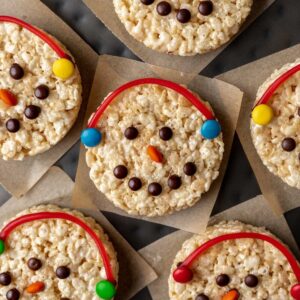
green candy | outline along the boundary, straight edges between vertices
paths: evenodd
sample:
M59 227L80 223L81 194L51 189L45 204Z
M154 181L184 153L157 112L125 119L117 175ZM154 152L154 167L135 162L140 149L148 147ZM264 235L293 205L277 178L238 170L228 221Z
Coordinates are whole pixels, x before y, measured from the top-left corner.
M0 255L4 253L5 249L5 244L3 240L0 240Z
M99 281L96 286L96 294L97 294L99 298L106 300L111 300L116 294L116 289L114 285L114 284L107 280L101 280L103 281Z

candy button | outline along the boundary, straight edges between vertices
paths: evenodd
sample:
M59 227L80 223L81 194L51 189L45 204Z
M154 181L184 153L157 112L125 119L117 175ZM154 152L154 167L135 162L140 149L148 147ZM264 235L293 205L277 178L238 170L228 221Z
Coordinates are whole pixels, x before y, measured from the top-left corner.
M101 142L102 136L101 132L95 128L88 128L84 130L83 130L81 134L81 140L82 144L88 147L94 147L98 145Z
M206 120L203 124L201 128L201 135L206 139L213 139L217 137L220 133L221 131L221 127L218 121L214 120Z
M273 117L273 111L271 107L265 104L260 104L253 109L252 114L252 118L253 122L259 125L266 125L270 123Z
M290 292L292 297L297 300L300 300L300 284L298 284L300 283L296 284L291 288L291 292Z
M192 280L193 276L193 273L188 267L184 266L180 266L182 267L178 267L173 273L173 277L176 282L182 283L186 283Z
M101 299L108 300L112 299L116 294L116 289L114 285L114 284L107 280L103 280L99 282L98 282L96 286L96 293Z
M0 240L0 254L3 254L5 250L5 244L3 240Z
M74 71L74 65L69 59L63 58L61 58L57 60L53 63L52 71L53 70L54 75L62 79L67 79L73 75Z

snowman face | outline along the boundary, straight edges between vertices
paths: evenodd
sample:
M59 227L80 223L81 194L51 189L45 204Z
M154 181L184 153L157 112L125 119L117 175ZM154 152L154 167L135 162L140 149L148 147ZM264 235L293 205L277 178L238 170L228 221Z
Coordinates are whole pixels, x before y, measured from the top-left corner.
M113 0L115 11L128 32L137 40L144 43L145 46L157 51L184 56L188 56L211 51L219 47L228 41L239 29L251 11L253 0L224 0L220 1L186 0L169 0L165 1L157 0Z
M290 262L285 255L279 251L277 243L286 250L283 251L290 253L288 249L275 238L270 233L263 229L240 223L235 221L230 222L224 222L208 228L204 234L193 237L185 242L182 248L176 256L172 269L172 273L169 279L169 294L171 300L185 300L189 299L198 300L220 300L255 299L259 300L268 299L276 300L285 299L294 299L291 295L292 287L297 284L296 272L300 280L299 267L297 261L292 257ZM189 255L198 251L202 246L202 250L193 260L189 262ZM211 244L205 249L207 242L212 243L212 240L216 244ZM238 235L231 239L228 236L233 234ZM274 244L260 238L270 239ZM217 243L215 239L225 238ZM295 265L293 270L291 266L291 261ZM242 234L246 234L246 238L241 237ZM188 268L182 267L188 264ZM261 236L252 236L257 234Z
M78 70L65 50L54 38L32 26L19 20L0 16L0 146L0 156L6 160L11 159L21 160L27 156L32 156L47 150L63 138L75 122L81 103L81 80ZM30 30L37 30L49 43L45 41Z
M294 63L290 63L275 71L263 84L259 89L257 95L258 102L255 106L252 113L251 128L251 133L254 145L260 157L269 170L288 184L299 189L300 187L300 137L299 133L300 125L300 62L298 58Z
M205 139L199 132L206 120L202 113L183 96L172 89L156 84L142 84L125 90L108 106L96 123L96 127L102 132L102 139L100 144L94 147L88 148L86 156L87 164L91 168L90 175L97 188L106 195L114 204L130 213L151 216L164 215L193 205L199 200L202 194L208 190L213 180L218 176L224 148L221 134L211 139ZM206 109L211 110L207 103L201 103ZM198 96L196 100L200 104ZM211 119L212 123L217 121Z
M5 239L5 251L0 256L0 293L1 299L15 300L20 299L46 299L53 300L62 299L77 300L82 299L86 300L90 299L94 300L99 299L95 291L98 282L105 282L111 275L113 281L118 271L118 266L114 249L100 226L92 219L83 217L79 212L64 210L54 206L39 206L25 211L18 216L28 217L33 214L39 214L44 212L66 214L82 221L91 228L100 242L104 245L110 268L110 272L106 269L102 255L96 246L95 242L84 228L68 220L62 218L37 220L22 224L13 229ZM5 234L6 226L1 233L1 239Z

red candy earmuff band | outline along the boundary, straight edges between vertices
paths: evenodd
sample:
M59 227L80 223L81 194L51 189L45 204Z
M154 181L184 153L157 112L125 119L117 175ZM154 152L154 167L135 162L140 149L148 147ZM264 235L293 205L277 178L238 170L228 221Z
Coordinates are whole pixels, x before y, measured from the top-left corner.
M291 290L291 294L296 300L300 300L300 268L298 263L291 252L281 243L275 239L267 235L262 234L258 233L248 232L242 232L238 233L234 233L219 236L208 241L199 247L193 252L175 269L173 273L173 277L176 282L182 283L186 283L192 280L193 276L192 272L189 268L191 265L199 256L212 247L222 242L237 239L255 239L265 241L269 243L279 250L287 259L299 283L293 286Z
M106 272L107 280L114 284L117 282L114 277L109 259L104 246L100 239L96 234L88 225L78 218L72 215L66 213L58 212L41 212L39 213L35 213L22 216L14 220L5 226L0 233L0 238L3 242L8 238L11 232L19 226L29 222L40 220L51 219L61 219L69 221L78 225L87 232L92 239L95 243L100 253L103 263Z
M19 19L9 16L0 16L0 22L5 22L14 23L21 26L21 27L25 28L40 38L52 48L57 54L60 58L65 58L69 59L69 55L65 53L65 51L53 40L46 34L40 30L29 24Z
M99 119L106 109L115 98L123 92L128 89L137 86L147 84L154 84L162 86L170 89L180 94L184 97L191 103L209 120L214 120L215 118L212 113L204 104L200 102L198 98L193 95L190 91L176 83L166 80L154 78L141 78L143 79L138 79L127 83L123 85L110 94L103 102L99 107L91 119L88 124L88 128L92 128L96 127Z
M270 99L280 85L282 84L293 75L299 71L300 71L300 64L290 69L273 82L260 99L255 106L257 106L261 104L267 104Z

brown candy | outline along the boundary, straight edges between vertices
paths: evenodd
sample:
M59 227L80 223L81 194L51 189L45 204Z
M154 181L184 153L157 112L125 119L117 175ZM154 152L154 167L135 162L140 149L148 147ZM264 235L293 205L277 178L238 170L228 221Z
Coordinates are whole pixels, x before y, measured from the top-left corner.
M34 271L35 271L41 268L42 267L42 263L41 260L40 260L36 258L30 258L27 263L27 264L29 268L30 269Z
M45 85L40 85L35 89L34 93L36 98L41 99L39 100L43 100L46 99L49 95L50 92L48 87Z
M115 167L113 171L115 177L119 179L123 179L128 175L128 171L126 167L123 165L119 165Z
M189 10L185 9L180 9L177 14L176 16L178 21L181 23L185 23L189 22L191 18L191 14Z
M24 71L23 69L19 64L15 63L14 62L11 67L9 72L11 77L16 80L17 80L21 79L24 75Z
M159 131L159 135L162 140L166 141L171 139L173 135L173 132L171 128L164 126L166 127L162 127Z
M192 176L196 173L197 169L196 165L194 164L195 163L189 162L185 164L183 169L184 173L188 176Z
M209 299L206 295L202 293L202 294L197 295L195 299L196 300L209 300Z
M149 194L153 195L151 196L156 196L160 195L162 191L162 187L159 183L155 182L154 182L150 184L149 183L148 190Z
M20 297L20 292L15 288L11 289L6 293L6 299L9 300L18 300Z
M245 284L249 287L253 288L257 286L259 281L257 276L253 275L254 274L250 274L246 276L244 280Z
M56 276L60 279L65 279L70 276L70 272L71 272L69 268L65 266L61 266L57 268L56 271Z
M41 108L38 106L34 105L30 105L26 107L24 112L25 116L29 119L36 119L39 115L41 111Z
M124 134L127 139L131 140L135 139L138 135L138 131L135 127L131 126L132 127L128 127L125 131Z
M6 127L9 132L14 133L18 131L19 131L20 127L20 122L16 119L9 119L6 123Z
M129 188L134 191L136 191L140 189L142 187L142 183L140 179L136 177L132 177L129 181L128 184Z
M159 2L156 8L158 14L162 16L166 16L170 13L172 9L170 4L166 1L163 1Z
M146 5L150 5L155 1L153 0L140 0L142 4Z
M4 272L0 274L0 284L4 286L8 286L11 282L12 281L11 276L9 272Z
M198 8L199 13L205 16L207 16L211 14L213 10L213 5L212 1L201 1Z
M220 286L223 287L229 284L230 280L229 276L226 274L220 274L222 275L218 275L216 279L217 286L218 285Z
M296 143L294 139L292 138L284 138L281 144L283 149L284 150L288 152L289 152L293 151L296 147Z
M175 175L171 175L168 179L168 186L172 189L178 189L181 185L181 178L179 176Z

